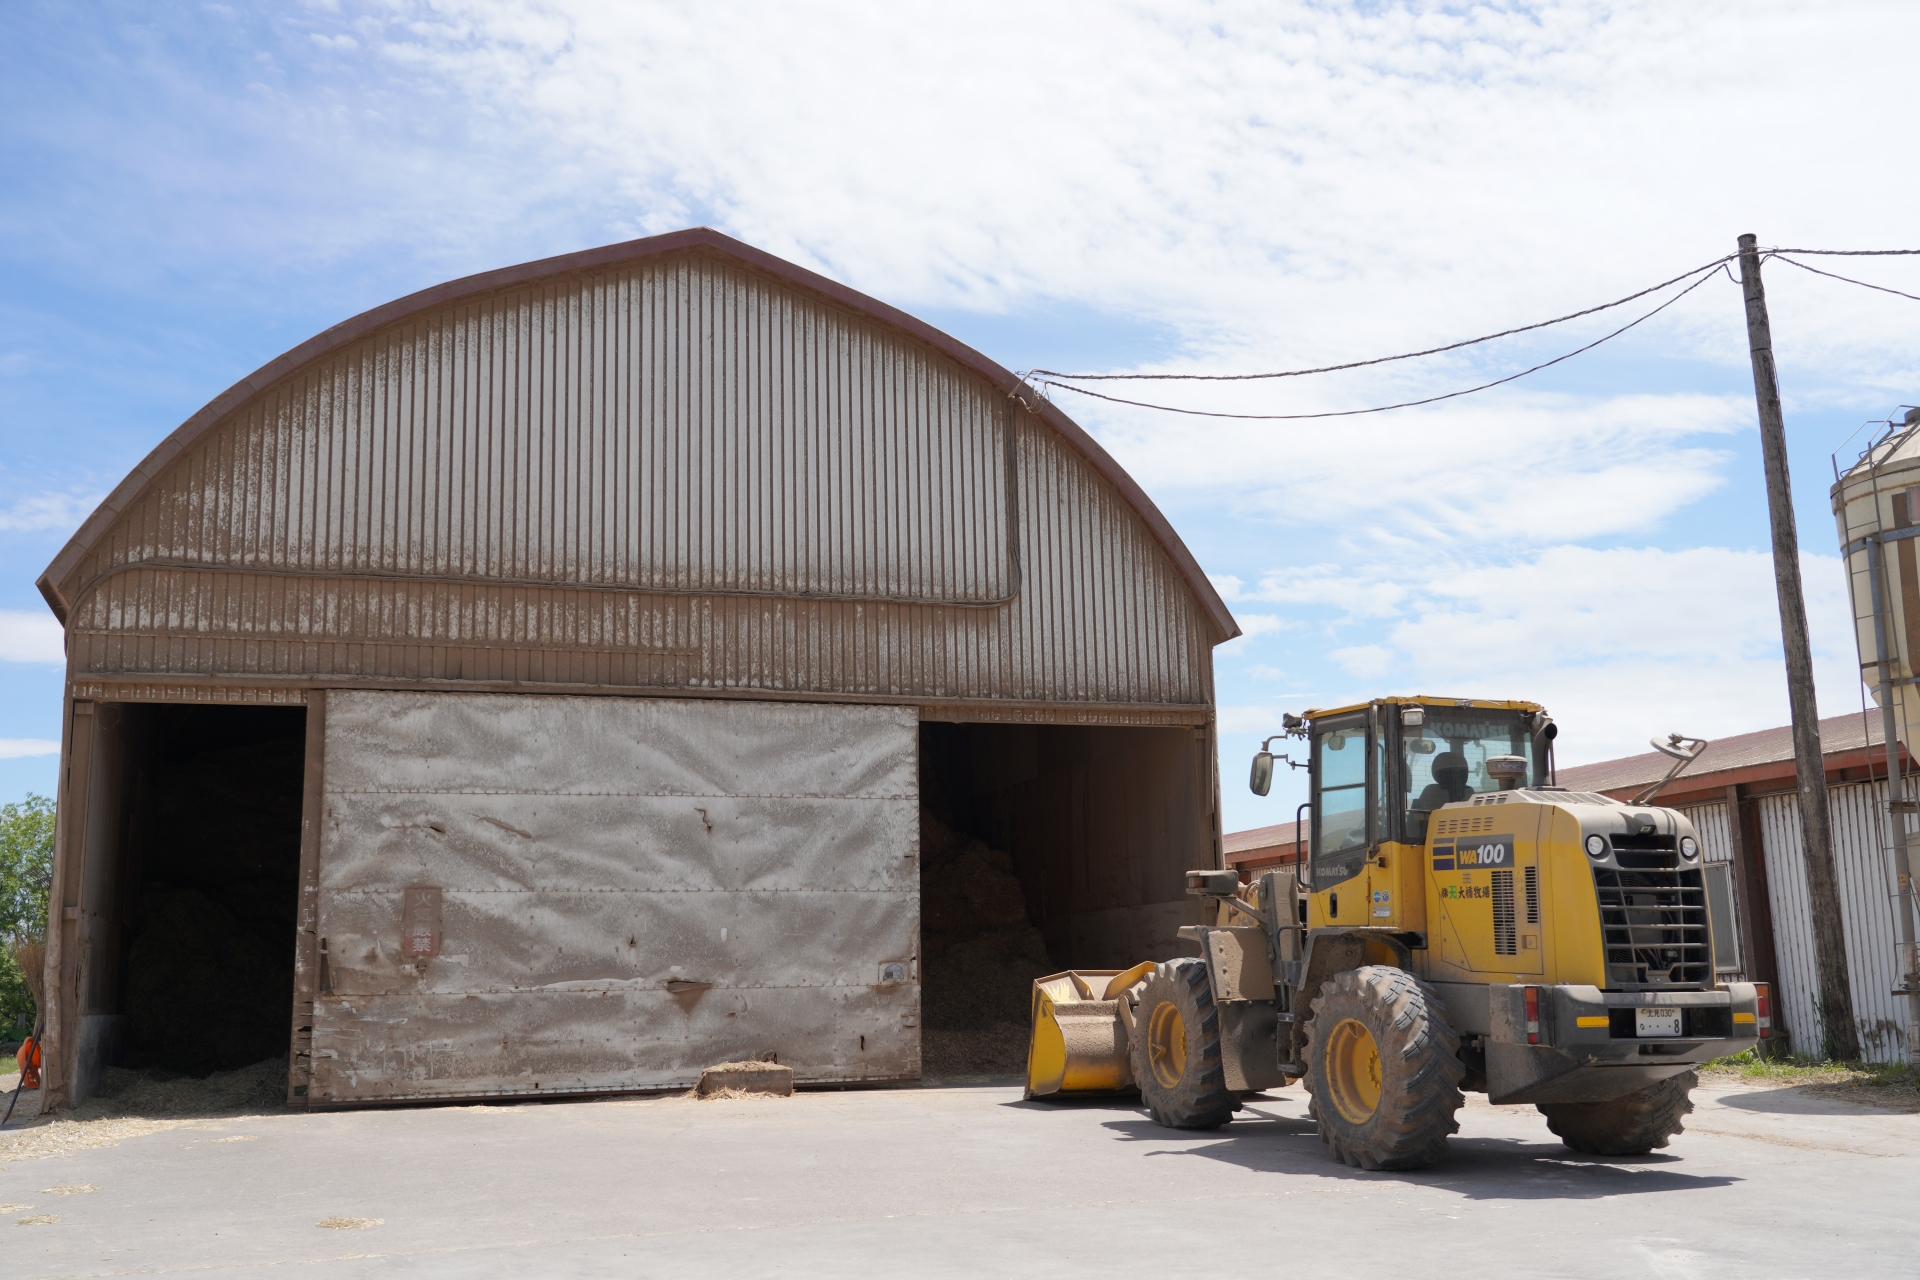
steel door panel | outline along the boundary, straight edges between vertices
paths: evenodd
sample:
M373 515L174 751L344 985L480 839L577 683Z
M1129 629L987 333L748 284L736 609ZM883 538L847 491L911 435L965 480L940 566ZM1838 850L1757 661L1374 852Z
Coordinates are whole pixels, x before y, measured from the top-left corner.
M917 715L897 707L334 690L328 696L316 921L323 956L314 1017L311 1102L651 1089L691 1084L701 1068L727 1059L773 1052L805 1083L912 1078L919 1069ZM406 889L439 890L438 954L403 955Z

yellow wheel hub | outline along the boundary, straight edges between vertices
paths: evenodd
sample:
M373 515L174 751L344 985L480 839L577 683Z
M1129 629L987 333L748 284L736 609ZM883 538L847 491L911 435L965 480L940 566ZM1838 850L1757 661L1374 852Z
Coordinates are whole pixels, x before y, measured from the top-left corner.
M1147 1025L1147 1045L1149 1065L1157 1082L1166 1089L1176 1088L1184 1076L1187 1060L1187 1037L1184 1021L1177 1006L1164 1000L1153 1009Z
M1382 1097L1382 1067L1376 1042L1367 1028L1357 1020L1349 1018L1337 1023L1328 1035L1325 1051L1325 1074L1331 1102L1344 1119L1353 1124L1363 1123L1375 1113Z

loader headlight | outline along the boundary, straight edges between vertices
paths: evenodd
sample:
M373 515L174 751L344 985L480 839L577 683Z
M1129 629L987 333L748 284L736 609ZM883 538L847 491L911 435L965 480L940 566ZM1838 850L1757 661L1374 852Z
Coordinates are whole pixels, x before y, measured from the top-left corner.
M1594 834L1587 837L1585 841L1585 848L1589 855L1596 858L1605 857L1608 851L1608 843L1602 835Z
M1698 856L1699 848L1697 841L1690 836L1680 838L1679 849L1684 858L1691 860Z

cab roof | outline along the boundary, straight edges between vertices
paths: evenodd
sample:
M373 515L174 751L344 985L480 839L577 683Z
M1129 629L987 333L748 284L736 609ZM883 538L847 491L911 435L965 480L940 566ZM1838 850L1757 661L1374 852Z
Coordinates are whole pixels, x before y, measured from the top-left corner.
M1455 698L1422 695L1384 697L1365 702L1304 712L1304 719L1311 720L1363 710L1373 705L1410 705L1487 710L1515 710L1530 713L1544 711L1543 705L1528 701Z

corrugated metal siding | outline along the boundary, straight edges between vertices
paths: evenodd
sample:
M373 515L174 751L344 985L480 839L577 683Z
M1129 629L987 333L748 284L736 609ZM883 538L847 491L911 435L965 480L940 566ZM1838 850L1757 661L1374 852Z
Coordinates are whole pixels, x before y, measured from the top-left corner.
M1723 802L1682 808L1678 810L1692 822L1700 840L1703 859L1710 863L1731 863L1734 857L1727 805ZM1736 878L1729 875L1728 882L1734 920L1739 920L1743 909ZM1744 971L1718 974L1721 981L1746 981L1749 977Z
M69 576L71 674L332 677L776 690L918 697L1188 703L1210 702L1210 624L1138 515L1078 452L971 372L886 326L713 255L692 251L511 290L396 324L263 391L178 457Z
M1829 792L1837 869L1853 998L1863 1054L1872 1061L1896 1062L1905 1060L1904 1002L1890 993L1900 982L1883 821L1886 785L1876 783L1834 787ZM1762 798L1759 807L1782 990L1779 994L1796 1052L1811 1053L1819 1051L1816 1003L1819 988L1796 795L1788 794Z
M919 1074L917 717L910 708L744 702L338 691L328 693L316 930L325 941L327 981L315 1000L310 1098L317 1102L648 1089L689 1085L708 1064L773 1052L805 1082L911 1079ZM441 953L419 960L402 953L403 895L422 887L441 893ZM885 964L901 965L901 979L883 980Z

